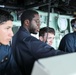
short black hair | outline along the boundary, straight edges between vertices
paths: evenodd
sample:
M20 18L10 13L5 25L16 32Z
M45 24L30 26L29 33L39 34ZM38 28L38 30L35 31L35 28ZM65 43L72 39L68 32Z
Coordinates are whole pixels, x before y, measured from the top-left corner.
M30 21L33 19L35 14L38 14L38 12L34 10L27 10L23 11L23 12L21 16L21 25L23 25L25 20L28 19Z
M72 19L71 22L71 24L74 24L76 21L76 19Z
M76 19L72 19L71 22L71 27L76 29L76 25L75 27L76 23Z
M55 35L55 30L53 28L49 27L44 27L40 29L39 34L39 38L40 36L44 37L45 33L49 33L47 32L52 33Z
M13 16L10 14L11 13L5 10L0 9L0 23L1 23L5 22L9 20L13 21Z

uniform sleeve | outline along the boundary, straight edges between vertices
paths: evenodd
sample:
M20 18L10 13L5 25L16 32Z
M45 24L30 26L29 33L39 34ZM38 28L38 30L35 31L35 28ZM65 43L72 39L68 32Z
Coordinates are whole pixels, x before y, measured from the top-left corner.
M66 52L66 44L65 39L67 38L63 37L60 42L59 47L58 49L62 51Z
M49 45L33 37L32 36L30 40L28 40L29 38L25 40L25 43L27 43L27 46L29 48L29 51L35 59L43 58L43 57L50 57L51 56L61 55L61 54L64 54L65 52L59 50L55 50L53 47L49 46ZM28 40L28 42L26 42L26 40ZM30 47L30 48L29 47Z
M69 35L68 35L64 37L63 37L60 43L59 48L60 50L70 53L70 52L74 52L75 50L74 44L74 40L73 36Z

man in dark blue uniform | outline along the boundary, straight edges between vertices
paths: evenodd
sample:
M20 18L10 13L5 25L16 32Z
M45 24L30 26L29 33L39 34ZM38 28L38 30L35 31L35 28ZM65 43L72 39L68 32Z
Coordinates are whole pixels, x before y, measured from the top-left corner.
M76 19L72 19L71 21L71 24L73 31L74 32L66 34L61 40L60 42L59 49L66 52L71 53L72 52L76 52Z
M40 58L48 57L57 55L64 54L64 52L57 50L56 50L52 47L43 42L32 36L31 37L31 33L36 34L37 34L38 31L39 33L40 25L40 20L38 12L33 10L27 10L23 12L21 16L21 24L22 24L18 31L13 38L12 45L12 49L14 56L15 59L17 63L20 68L22 73L24 74L22 75L31 75L31 73L33 66L34 62Z
M9 45L10 40L11 41L13 34L12 30L13 24L13 18L11 14L10 16L10 13L6 11L0 9L0 75L21 75L20 72L20 70L19 70L17 65L14 59L11 51L11 47Z

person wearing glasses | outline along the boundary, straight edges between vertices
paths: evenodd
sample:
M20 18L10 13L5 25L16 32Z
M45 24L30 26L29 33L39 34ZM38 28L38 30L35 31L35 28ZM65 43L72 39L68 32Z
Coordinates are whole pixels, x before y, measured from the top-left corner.
M31 35L31 33L36 34L37 34L38 31L39 33L40 27L40 22L39 13L37 11L33 10L26 10L22 13L21 18L21 26L15 35L14 35L12 43L12 49L14 57L19 67L20 68L23 75L31 75L32 69L35 61L41 58L50 57L58 55L65 54L63 51L57 50L56 50L52 47L36 38Z

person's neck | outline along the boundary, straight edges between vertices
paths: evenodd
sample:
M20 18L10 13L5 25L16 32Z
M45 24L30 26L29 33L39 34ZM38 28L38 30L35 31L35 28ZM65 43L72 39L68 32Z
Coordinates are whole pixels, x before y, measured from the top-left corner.
M1 46L1 42L0 44Z
M27 26L22 26L27 30L30 34L30 32Z

